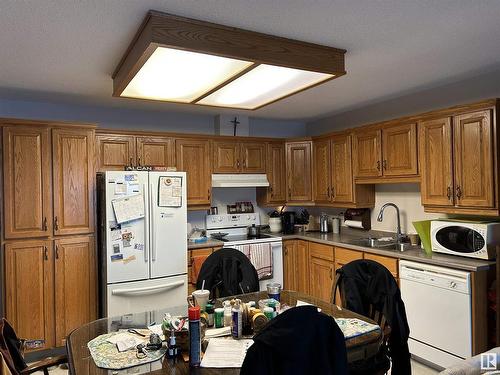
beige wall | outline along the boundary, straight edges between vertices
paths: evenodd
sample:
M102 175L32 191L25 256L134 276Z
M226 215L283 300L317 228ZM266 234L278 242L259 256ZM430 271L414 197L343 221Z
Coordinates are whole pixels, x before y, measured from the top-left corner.
M375 186L375 207L371 213L371 221L372 229L395 232L397 222L395 209L390 207L385 209L383 222L378 222L377 217L381 206L388 202L394 203L400 208L401 224L403 233L416 233L411 222L415 221L433 219L446 216L442 214L435 214L425 213L421 204L420 197L420 184L383 184Z

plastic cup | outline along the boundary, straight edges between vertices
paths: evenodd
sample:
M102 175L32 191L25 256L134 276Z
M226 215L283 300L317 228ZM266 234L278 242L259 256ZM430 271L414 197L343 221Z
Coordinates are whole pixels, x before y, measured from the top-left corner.
M209 290L203 290L205 289L201 290L195 290L192 294L194 298L196 305L200 307L201 310L205 311L207 303L208 303L210 293Z

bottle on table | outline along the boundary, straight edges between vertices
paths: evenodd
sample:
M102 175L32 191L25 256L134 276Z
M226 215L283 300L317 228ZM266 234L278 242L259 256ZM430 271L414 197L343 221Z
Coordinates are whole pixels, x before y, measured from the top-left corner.
M200 307L198 306L188 308L189 326L189 363L191 367L199 367L201 362L201 341L200 318Z

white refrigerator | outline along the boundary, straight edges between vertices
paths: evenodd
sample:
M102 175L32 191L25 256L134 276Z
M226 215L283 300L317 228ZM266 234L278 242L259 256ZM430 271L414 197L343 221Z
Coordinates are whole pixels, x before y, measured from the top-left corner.
M100 285L101 315L109 317L185 305L188 287L187 272L187 215L186 176L184 172L108 171L98 174L97 183L98 187L99 217Z

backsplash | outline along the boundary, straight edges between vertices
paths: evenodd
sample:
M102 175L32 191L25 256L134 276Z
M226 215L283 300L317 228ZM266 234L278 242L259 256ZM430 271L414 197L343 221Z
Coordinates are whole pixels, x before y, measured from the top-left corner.
M257 206L256 197L256 187L251 188L212 188L212 206L217 206L219 214L227 214L227 204L233 204L237 201L248 201L253 204L255 212L260 214L260 219L262 224L267 224L268 220L267 212L272 211L272 210L265 208L261 208ZM198 211L188 211L188 223L190 223L192 227L205 228L205 218L207 213L205 209Z

